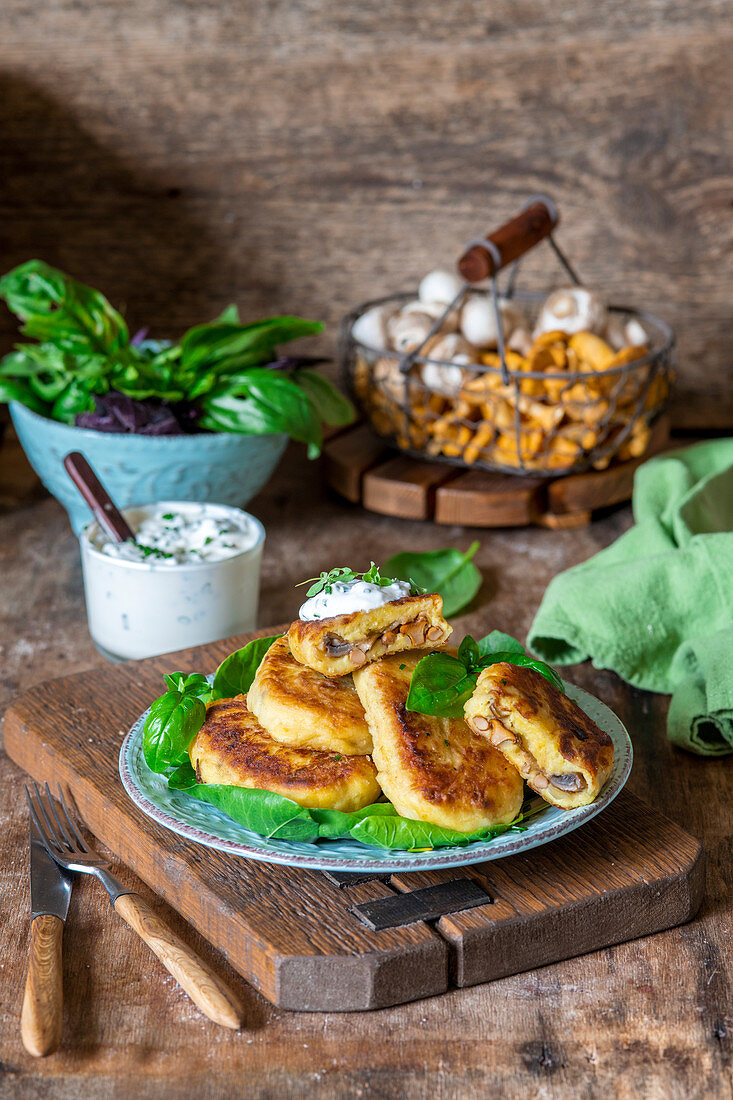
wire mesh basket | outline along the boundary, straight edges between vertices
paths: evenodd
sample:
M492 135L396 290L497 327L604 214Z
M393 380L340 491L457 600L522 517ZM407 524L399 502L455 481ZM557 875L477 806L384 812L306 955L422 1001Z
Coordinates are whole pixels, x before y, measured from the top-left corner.
M558 215L550 199L533 199L519 217L486 238L471 243L458 263L463 283L451 301L437 314L427 333L402 350L378 348L354 338L354 323L369 311L379 309L385 316L394 316L416 297L410 293L379 298L361 305L344 320L341 332L341 357L347 387L375 432L402 450L419 457L465 467L536 476L555 476L608 466L611 461L639 457L647 448L651 426L667 404L671 380L674 334L663 321L632 307L608 306L608 320L626 332L632 320L643 339L614 350L593 331L563 332L560 328L540 333L522 353L507 346L502 319L508 303L520 307L530 326L544 296L515 290L520 255L547 238L574 285L580 280L552 236ZM496 349L468 355L437 358L431 349L445 347L445 335L456 332L458 313L472 297L491 300L496 326ZM500 293L496 274L509 263L513 264L507 286ZM488 278L489 286L480 288L473 284Z

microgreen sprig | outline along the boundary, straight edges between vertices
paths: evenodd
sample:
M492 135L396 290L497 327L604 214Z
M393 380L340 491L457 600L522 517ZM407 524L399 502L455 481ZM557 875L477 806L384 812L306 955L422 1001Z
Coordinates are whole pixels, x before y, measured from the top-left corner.
M372 561L368 570L363 572L357 572L348 567L337 567L327 571L322 571L318 577L310 578L300 583L295 587L310 584L306 594L309 599L323 591L329 595L335 583L349 583L360 580L380 586L385 587L395 583L395 578L382 576L379 567Z

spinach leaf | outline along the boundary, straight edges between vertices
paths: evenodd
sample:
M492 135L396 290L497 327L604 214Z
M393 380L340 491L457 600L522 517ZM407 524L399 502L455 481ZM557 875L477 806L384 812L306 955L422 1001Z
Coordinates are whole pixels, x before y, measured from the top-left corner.
M351 423L355 418L355 410L351 401L332 386L330 382L312 370L302 369L294 372L292 379L303 390L310 399L321 421L333 426L341 426Z
M197 695L180 691L168 691L153 703L143 728L143 754L148 767L158 774L177 767L187 762L187 750L205 720L206 710L204 703Z
M319 839L334 839L349 836L353 828L366 819L376 817L393 817L398 816L394 806L388 802L378 802L354 812L345 812L329 809L311 809L310 813L314 820L319 823Z
M367 844L385 848L410 851L448 846L460 846L482 839L489 839L511 830L519 830L525 812L509 824L462 833L451 829L401 817L390 802L376 803L350 813L325 809L308 809L280 795L260 789L210 784L195 784L195 774L190 764L181 766L169 779L169 787L211 804L242 826L265 837L288 840L313 841L349 837Z
M382 816L376 817L368 816L351 829L350 834L353 838L366 843L390 849L399 849L411 851L449 846L462 846L478 840L493 838L513 828L513 824L480 829L469 833L465 833L426 822L407 819L399 816L389 817Z
M242 648L227 656L216 671L212 688L212 698L216 700L224 698L232 698L239 694L245 694L250 688L261 659L280 635L255 639Z
M419 553L402 552L386 560L381 571L386 575L413 582L416 586L428 592L438 592L443 598L443 612L447 617L456 614L471 602L481 587L481 574L472 560L479 547L479 542L475 541L465 553L455 548Z
M208 802L245 827L268 838L307 841L317 840L319 834L319 826L309 810L277 794L264 790L222 785L200 784L186 791L195 798Z

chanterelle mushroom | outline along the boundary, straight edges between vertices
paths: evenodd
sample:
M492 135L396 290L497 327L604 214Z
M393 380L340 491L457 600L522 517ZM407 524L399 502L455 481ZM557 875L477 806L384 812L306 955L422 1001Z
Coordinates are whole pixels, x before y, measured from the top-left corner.
M541 307L533 334L535 338L546 332L557 331L572 334L582 331L598 333L603 332L607 319L607 312L603 300L592 292L582 287L570 287L557 290L550 294Z

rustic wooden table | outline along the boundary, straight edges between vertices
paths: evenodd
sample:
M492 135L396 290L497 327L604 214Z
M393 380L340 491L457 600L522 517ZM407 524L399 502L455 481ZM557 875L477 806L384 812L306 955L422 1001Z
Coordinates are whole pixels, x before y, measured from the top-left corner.
M630 787L702 840L707 856L707 891L700 915L687 926L525 974L400 1007L361 1014L293 1014L275 1010L243 983L173 911L164 917L240 991L247 1007L244 1031L228 1033L204 1020L140 941L111 914L103 892L85 879L75 885L64 940L65 1017L62 1050L38 1062L21 1048L18 1021L26 964L29 911L27 880L27 817L22 792L23 774L1 755L2 798L0 840L0 913L4 930L0 969L0 1095L11 1097L199 1096L433 1097L442 1100L475 1096L700 1098L730 1098L733 1006L730 997L731 886L730 810L733 782L728 762L700 760L667 746L664 730L666 699L628 688L614 675L583 665L569 670L572 678L609 702L632 731L637 756ZM78 548L60 505L40 494L6 448L0 456L1 707L35 682L101 664L87 634ZM450 544L467 545L474 531L377 517L325 494L317 468L293 451L252 508L267 527L261 623L285 621L298 607L294 582L334 562L379 560L408 545L422 550ZM476 632L498 627L524 637L548 580L560 569L582 560L617 537L632 521L624 507L575 532L526 529L479 532L484 588L457 626Z

